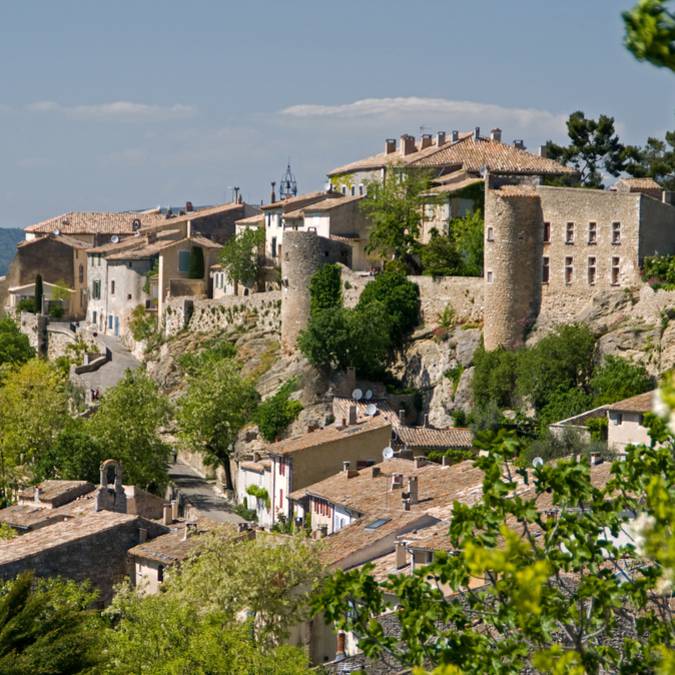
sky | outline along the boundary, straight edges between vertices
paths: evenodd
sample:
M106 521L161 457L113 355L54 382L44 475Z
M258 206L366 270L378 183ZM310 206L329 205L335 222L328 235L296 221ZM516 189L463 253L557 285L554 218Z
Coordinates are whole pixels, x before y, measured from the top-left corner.
M121 210L183 204L187 199L198 205L230 201L234 185L248 202L268 201L271 180L280 180L289 158L301 192L322 188L329 169L382 150L385 138L441 130L501 127L506 142L522 138L530 150L549 139L565 141L565 118L576 109L589 115L612 114L624 143L638 143L675 127L675 75L635 61L623 47L621 13L633 0L416 0L346 0L226 1L117 0L113 3L67 0L8 0L0 4L0 131L0 226L24 226L70 210Z

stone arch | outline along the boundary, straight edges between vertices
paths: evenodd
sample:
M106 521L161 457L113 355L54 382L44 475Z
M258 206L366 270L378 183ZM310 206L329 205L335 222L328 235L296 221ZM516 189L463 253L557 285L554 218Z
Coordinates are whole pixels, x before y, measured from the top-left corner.
M104 487L110 484L109 477L111 468L114 470L114 477L113 482L116 487L122 485L123 473L123 467L120 461L112 459L107 459L102 462L100 466L100 485Z

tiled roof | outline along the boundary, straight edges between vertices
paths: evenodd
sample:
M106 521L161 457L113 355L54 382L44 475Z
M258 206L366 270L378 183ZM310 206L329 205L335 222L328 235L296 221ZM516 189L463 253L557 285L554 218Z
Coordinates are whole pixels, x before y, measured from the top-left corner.
M37 505L23 503L25 504L15 504L0 510L0 521L18 529L29 529L65 519L68 516L63 513L62 508L47 508Z
M295 210L318 201L325 200L341 196L341 193L320 191L307 193L268 204L261 206L262 211L268 210L273 210L282 209L284 213Z
M396 429L400 426L400 420L398 414L391 406L388 401L374 399L370 401L361 400L357 402L350 398L342 397L333 397L332 406L333 415L337 421L349 418L349 409L352 405L356 405L357 409L357 420L367 419L366 410L368 405L371 403L377 406L378 412L378 416L382 416L385 419Z
M262 225L264 222L264 216L261 212L248 217L236 220L234 225L238 226L243 225L241 226Z
M651 412L653 408L655 391L654 390L622 400L608 406L608 410L623 412L635 412L642 413Z
M117 253L112 253L106 257L109 261L121 260L128 260L148 258L174 246L185 245L194 245L206 248L219 249L221 245L213 241L200 236L194 236L189 238L185 238L178 240L169 240L159 239L156 241L148 244L146 239L141 239L139 247L125 246Z
M308 495L320 498L341 506L357 514L375 515L382 511L399 511L403 509L402 492L408 492L408 478L417 477L418 502L410 505L410 511L425 511L437 507L447 507L455 500L471 501L480 496L484 475L470 460L447 467L429 461L418 469L414 461L405 459L391 459L361 470L355 475L343 471L319 482L293 492L288 497L296 500ZM391 489L393 474L403 474L403 488Z
M35 237L32 239L20 241L17 245L17 248L22 248L37 244L45 240L52 239L71 247L71 248L82 249L86 249L90 247L89 243L81 241L73 237L61 234L57 236L51 233L46 236Z
M364 434L389 426L389 422L382 416L378 415L365 422L343 428L335 426L328 426L306 434L280 441L269 446L268 451L270 455L285 455L321 445Z
M26 233L51 233L57 229L63 234L129 234L133 232L132 224L134 220L140 220L142 226L148 226L165 221L164 215L156 213L122 212L70 212L45 220L25 228Z
M0 565L20 560L77 540L96 535L140 519L135 515L100 511L90 513L74 520L67 520L30 532L17 538L0 544Z
M150 222L146 228L145 224L141 230L143 232L155 229L162 226L191 222L198 223L199 219L215 215L223 214L240 210L244 211L245 207L245 203L229 202L188 212L181 215L176 215L168 218L163 214L160 219L155 222Z
M430 189L428 192L432 194L440 194L457 192L473 185L483 183L484 178L477 177L473 177L465 175L462 179L458 179L441 182Z
M91 483L87 481L73 480L45 480L38 484L40 491L40 502L57 506L94 490L95 486ZM20 500L33 500L35 493L35 487L29 487L18 494Z
M621 178L609 189L620 189L621 187L625 187L631 190L649 189L650 190L662 190L662 186L651 177L644 177L640 178Z
M364 199L365 195L356 195L354 196L343 196L329 199L304 207L304 212L323 212L332 210L354 202L357 202Z
M470 429L461 428L436 429L428 427L409 427L401 426L396 431L397 436L403 444L409 448L438 448L443 449L452 448L471 448L473 445L473 434Z

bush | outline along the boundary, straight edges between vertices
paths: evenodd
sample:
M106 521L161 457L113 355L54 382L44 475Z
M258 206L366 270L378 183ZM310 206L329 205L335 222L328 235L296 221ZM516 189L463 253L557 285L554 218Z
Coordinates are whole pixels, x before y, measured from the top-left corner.
M133 309L129 323L129 328L133 338L138 342L148 339L156 333L157 327L157 319L155 314L147 312L142 305L138 305Z
M478 407L484 407L493 403L498 409L512 408L516 405L514 394L516 386L516 379L518 352L510 352L502 348L487 352L482 345L477 350L474 356L474 374L472 384L474 404Z
M17 325L10 316L5 316L0 317L0 365L6 364L17 365L21 365L30 359L35 355L35 351L30 345L28 336L21 333Z
M460 268L460 257L452 240L447 236L442 235L434 230L430 240L421 250L420 257L424 273L435 278L445 276L452 276L457 275Z
M580 388L572 388L565 390L559 390L552 393L549 397L548 401L545 406L541 409L539 417L541 426L546 428L549 424L560 421L579 414L592 407L592 397Z
M259 500L263 501L263 502L268 510L270 507L270 497L266 488L255 485L249 485L246 490L247 494L252 496Z
M662 287L668 290L675 288L675 255L667 256L655 256L645 257L643 261L642 272L642 278L649 281L650 285L654 287Z
M23 297L17 304L17 310L20 312L26 312L35 313L35 299L28 297Z
M311 313L313 314L319 311L329 309L335 309L342 306L341 276L340 267L336 264L330 264L322 267L314 274L310 282Z
M288 398L297 388L297 383L292 380L282 386L277 393L263 401L259 406L255 416L255 420L261 434L266 441L271 442L275 441L297 417L303 408L301 402Z
M627 398L646 392L654 388L655 384L654 380L642 365L633 363L624 358L610 355L606 357L603 364L595 370L590 382L590 387L594 398L593 403L595 407Z
M50 302L48 308L48 314L50 318L59 319L63 317L65 313L65 310L63 304L59 302Z

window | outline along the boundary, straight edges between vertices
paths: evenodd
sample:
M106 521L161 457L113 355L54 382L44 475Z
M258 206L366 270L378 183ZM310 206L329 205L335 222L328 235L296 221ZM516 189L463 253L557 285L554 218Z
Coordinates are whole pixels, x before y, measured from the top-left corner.
M112 329L113 325L113 315L108 315L108 328L111 329Z
M132 300L132 294L130 293L128 294L127 295L127 300Z
M592 256L588 258L588 281L589 285L594 285L596 281L596 258Z
M544 222L543 225L543 242L546 243L550 243L551 239L551 226L550 222Z
M550 266L549 257L543 257L542 262L542 283L547 284L549 283L550 273Z
M190 250L180 250L178 254L178 271L182 273L187 273L189 270L190 254Z
M100 299L101 295L101 281L99 280L94 280L92 283L92 299Z
M97 323L97 311L94 310L92 313L92 323L95 324Z
M282 508L283 508L283 500L284 494L283 489L280 489L279 492L279 507Z
M114 295L115 293L115 280L111 280L111 284L110 291L111 295Z
M617 245L621 243L621 226L620 222L612 222L612 244Z
M351 188L351 196L355 196L355 193L356 189L353 185Z
M285 474L285 464L284 460L281 460L279 464L279 475L284 476Z
M597 222L590 222L588 228L588 245L595 245L597 242Z
M488 227L487 230L487 241L491 241L490 242L494 241L494 231L493 227Z
M565 284L571 284L573 280L573 257L565 257Z
M486 273L486 277L487 283L493 283L493 272L490 270L489 269Z
M81 285L84 281L84 267L81 263L79 266L79 282Z
M272 257L276 257L277 255L277 239L276 237L272 237L271 242L271 253Z
M612 257L611 280L611 284L614 286L618 286L620 282L620 257Z
M363 528L370 531L375 530L389 522L392 518L385 517L383 518L379 518L371 522Z
M359 186L359 195L364 195L364 186L365 185L361 184Z
M574 223L569 221L566 225L566 231L565 244L574 244Z

